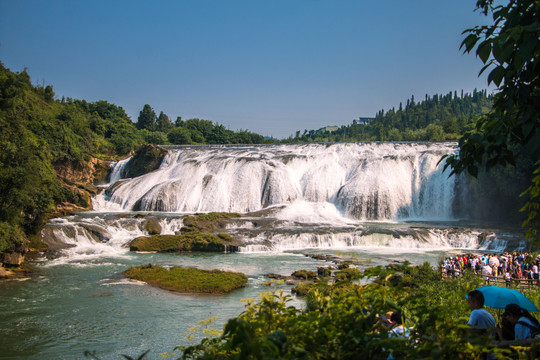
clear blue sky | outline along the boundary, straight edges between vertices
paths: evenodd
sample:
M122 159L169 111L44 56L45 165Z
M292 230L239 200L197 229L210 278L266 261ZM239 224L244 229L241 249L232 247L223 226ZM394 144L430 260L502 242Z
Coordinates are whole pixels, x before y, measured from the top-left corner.
M336 0L208 0L148 1L0 0L0 61L13 71L20 72L26 67L34 83L53 85L57 98L64 96L90 101L105 100L123 107L135 122L144 104L149 103L158 114L163 110L171 119L199 117L220 123L232 130L244 129L281 138L294 134L295 130L316 129L328 125L346 125L359 116L373 116L381 109L388 110L414 95L417 100L428 94L488 88L485 77L477 78L482 63L472 55L459 51L463 30L486 21L485 17L474 11L476 0L390 0L386 1Z

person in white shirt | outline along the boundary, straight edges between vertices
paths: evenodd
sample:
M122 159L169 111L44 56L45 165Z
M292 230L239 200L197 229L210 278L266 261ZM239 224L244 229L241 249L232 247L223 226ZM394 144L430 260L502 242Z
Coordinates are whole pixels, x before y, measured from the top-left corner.
M539 269L537 263L534 263L532 267L533 279L538 280L539 278Z

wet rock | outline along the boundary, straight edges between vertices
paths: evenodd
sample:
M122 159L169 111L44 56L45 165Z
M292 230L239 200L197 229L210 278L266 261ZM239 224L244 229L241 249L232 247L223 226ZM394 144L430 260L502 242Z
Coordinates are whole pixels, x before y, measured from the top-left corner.
M23 263L24 259L24 256L20 253L11 252L7 252L3 254L2 261L4 265L11 266L19 266Z
M161 233L162 229L160 224L158 220L156 219L148 219L145 225L145 228L149 235L158 235Z
M272 279L283 280L287 279L287 277L282 275L273 273L270 273L266 275L268 278Z
M5 267L0 266L0 279L8 279L16 275L15 274L15 273L11 271L4 268Z

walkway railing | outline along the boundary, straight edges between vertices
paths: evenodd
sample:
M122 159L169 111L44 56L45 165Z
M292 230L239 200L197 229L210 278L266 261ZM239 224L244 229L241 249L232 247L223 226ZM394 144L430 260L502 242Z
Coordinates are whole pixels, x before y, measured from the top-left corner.
M517 288L526 288L531 289L536 287L540 287L540 280L534 279L518 279L514 278L508 279L503 276L487 276L478 273L474 275L484 279L487 285L498 285L496 286L505 285L506 287ZM448 270L446 273L443 269L442 274L443 277L450 277L455 278L459 276L465 270L460 270L458 273L454 270ZM467 268L465 271L470 272Z

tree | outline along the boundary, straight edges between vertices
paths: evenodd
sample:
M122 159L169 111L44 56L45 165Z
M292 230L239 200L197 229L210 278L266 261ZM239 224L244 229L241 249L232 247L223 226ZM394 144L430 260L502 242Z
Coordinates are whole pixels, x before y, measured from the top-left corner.
M177 127L169 132L167 135L168 141L172 144L178 145L191 144L192 141L191 138L189 130L186 129L182 127Z
M213 121L200 119L194 118L196 119L189 119L185 121L183 126L188 129L191 130L196 130L202 134L204 138L208 139L210 137L214 127Z
M228 144L229 142L230 134L231 132L225 128L226 127L220 124L216 124L213 128L208 138L206 139L210 142L208 143L217 144Z
M165 133L172 129L173 125L171 121L167 115L162 112L161 111L157 119L156 125L157 131L165 132Z
M182 117L178 116L176 119L175 124L176 127L180 127L184 126L184 120L183 122Z
M479 119L474 130L464 135L459 142L460 149L459 154L447 157L445 167L452 167L452 173L467 172L476 177L480 166L488 170L497 165L514 165L519 157L530 156L536 163L537 168L530 187L524 193L529 199L523 210L528 212L528 217L523 226L530 226L526 236L530 240L534 240L536 233L533 223L538 217L540 206L540 127L540 43L539 39L540 17L540 2L533 0L511 0L505 5L494 5L494 0L478 0L477 7L485 15L492 14L494 24L479 26L463 31L467 34L461 46L467 54L476 49L476 54L484 64L480 74L489 69L488 82L496 85L498 89L491 112Z
M139 115L138 119L137 124L136 123L138 129L146 129L150 131L155 131L156 129L156 114L152 108L149 104L145 104Z

